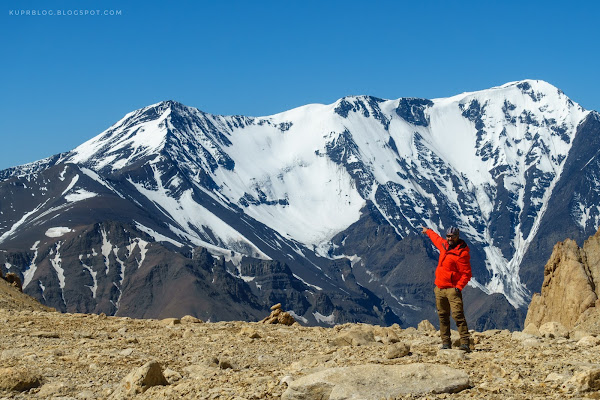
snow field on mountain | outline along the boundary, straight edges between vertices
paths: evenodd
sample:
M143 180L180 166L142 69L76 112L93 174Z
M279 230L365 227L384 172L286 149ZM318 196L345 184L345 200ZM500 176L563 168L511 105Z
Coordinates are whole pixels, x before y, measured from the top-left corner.
M164 185L160 174L155 164L151 164L154 172L154 177L158 186L156 190L146 189L144 185L130 180L129 181L138 191L165 211L167 217L171 218L177 223L181 230L187 234L186 238L199 246L203 246L207 243L199 237L198 232L206 234L212 232L218 238L223 241L223 245L230 249L258 258L267 259L266 255L245 237L199 204L192 198L193 190L185 190L179 198L174 198L168 195L168 190Z
M215 179L223 194L232 199L241 199L246 192L258 199L259 191L265 194L268 201L288 200L289 205L250 204L245 210L248 215L278 231L282 235L310 246L329 239L358 219L365 202L358 193L351 178L342 166L337 165L325 156L326 137L332 132L340 130L340 125L328 118L332 110L332 106L310 105L270 117L276 126L263 126L252 125L240 130L234 130L231 139L234 144L226 149L230 157L236 161L235 169L231 171L220 169L215 171ZM289 130L281 131L277 126L288 121L295 121Z
M165 121L171 112L164 112L158 119L140 123L132 132L126 122L136 114L140 115L145 111L154 107L150 106L130 114L132 115L128 118L127 116L107 130L77 147L73 150L72 154L69 158L69 162L79 163L93 159L94 155L103 150L110 149L109 153L105 154L103 158L95 160L94 169L99 170L110 164L113 170L117 170L128 164L133 159L145 155L152 154L161 149L164 144L166 131L167 131ZM129 150L129 154L126 158L122 157L121 150Z

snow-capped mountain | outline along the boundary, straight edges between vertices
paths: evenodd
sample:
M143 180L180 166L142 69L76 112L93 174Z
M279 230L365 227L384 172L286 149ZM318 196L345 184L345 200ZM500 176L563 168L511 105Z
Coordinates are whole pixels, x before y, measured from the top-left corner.
M276 297L266 298L258 271L268 270L272 287L280 273L287 277L279 296L295 284L294 296L285 298L298 318L317 323L335 323L358 318L413 323L433 314L431 290L435 253L419 233L421 224L439 231L456 224L471 247L474 277L471 283L478 325L501 325L520 316L518 311L541 286L545 261L557 239L589 237L599 227L598 162L600 118L597 113L584 110L554 86L542 81L527 80L448 98L430 100L410 98L386 100L366 96L346 97L330 105L312 104L267 117L214 116L169 100L128 114L109 129L71 151L38 162L1 171L0 249L4 250L4 270L17 269L24 278L25 290L61 309L78 309L74 297L98 313L109 297L110 313L120 312L123 295L133 304L137 295L126 295L127 287L144 288L131 274L131 267L141 271L149 243L180 255L180 266L198 246L221 258L221 267L243 290L253 295L246 315L251 318ZM70 274L59 255L71 236L80 235L85 225L90 243L77 245ZM106 221L125 223L128 239L107 237ZM104 303L98 300L97 274L109 277L113 253L115 275L104 284ZM54 304L46 299L51 280L63 291ZM42 246L50 267L43 276L38 263ZM66 290L73 275L82 275L89 284L73 283L70 296ZM489 313L491 307L504 309L504 317ZM119 248L110 247L118 239Z

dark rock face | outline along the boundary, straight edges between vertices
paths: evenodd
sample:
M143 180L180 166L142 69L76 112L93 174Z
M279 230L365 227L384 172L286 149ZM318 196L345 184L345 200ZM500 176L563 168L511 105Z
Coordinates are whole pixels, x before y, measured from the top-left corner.
M425 99L405 98L401 98L395 111L397 115L408 122L418 126L428 126L429 122L427 117L424 111L426 107L434 105L432 101Z

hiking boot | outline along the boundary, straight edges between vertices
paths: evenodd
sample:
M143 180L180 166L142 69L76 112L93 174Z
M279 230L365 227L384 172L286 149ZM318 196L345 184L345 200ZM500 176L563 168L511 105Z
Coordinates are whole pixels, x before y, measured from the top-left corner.
M449 343L443 343L441 349L451 349L451 344Z
M466 352L466 353L470 353L471 352L471 348L470 348L469 344L461 344L459 347L459 349Z

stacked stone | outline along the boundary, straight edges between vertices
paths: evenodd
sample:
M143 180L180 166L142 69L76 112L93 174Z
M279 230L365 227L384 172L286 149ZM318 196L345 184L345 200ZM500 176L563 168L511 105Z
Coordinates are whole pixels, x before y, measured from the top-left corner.
M282 310L281 307L282 307L281 303L272 306L270 315L266 317L259 322L269 324L281 324L291 326L296 322L294 318L289 313Z

